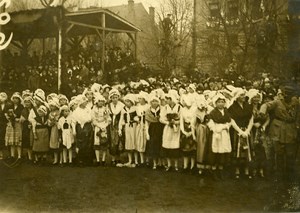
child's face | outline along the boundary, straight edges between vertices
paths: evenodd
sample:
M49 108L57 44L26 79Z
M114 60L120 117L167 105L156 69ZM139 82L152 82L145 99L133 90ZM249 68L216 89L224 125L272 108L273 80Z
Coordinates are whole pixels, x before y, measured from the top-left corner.
M220 99L216 101L216 107L219 109L224 109L225 105L225 100L221 99Z
M159 102L155 100L154 99L151 103L151 107L153 108L157 108L159 106Z
M134 104L129 100L125 100L124 102L126 106L126 107L130 107Z
M26 108L30 108L31 106L31 102L29 101L24 101L24 105Z
M105 102L103 101L98 101L97 104L98 107L103 107L105 104Z
M66 117L70 114L70 110L64 110L63 112L63 116Z
M67 105L67 100L65 99L60 99L59 102L61 106L66 105Z
M55 111L59 109L55 106L51 105L50 105L50 111Z
M89 101L92 101L93 97L93 93L92 92L88 92L86 95L86 96Z
M41 117L45 116L44 112L43 112L40 110L37 111L37 112L40 117Z
M20 99L16 97L15 96L12 100L13 103L15 104L19 104L20 103Z
M138 101L139 99L139 103L143 105L147 103L146 102L144 98L139 98Z
M117 95L113 95L111 98L112 101L115 105L117 103L119 99Z

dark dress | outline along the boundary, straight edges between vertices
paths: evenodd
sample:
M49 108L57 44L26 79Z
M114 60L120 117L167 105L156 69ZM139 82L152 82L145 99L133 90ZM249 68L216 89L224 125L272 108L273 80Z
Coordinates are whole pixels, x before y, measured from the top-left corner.
M162 138L164 126L165 125L160 122L159 123L160 111L159 109L157 112L154 112L149 109L148 109L145 114L145 118L146 120L149 124L148 133L150 137L150 139L146 144L146 154L151 157L156 158L160 157L161 156L162 142Z
M3 110L0 104L0 150L1 150L5 148L5 140L6 128L8 120L6 119L5 114L7 112L7 108L8 108L6 104L5 103Z
M109 153L114 156L119 156L124 149L125 145L124 133L120 138L118 131L119 129L119 123L121 115L121 109L124 107L120 108L120 109L117 114L113 114L113 110L111 108L111 104L109 104L108 107L110 114L111 119L112 121L110 125L108 127L108 133L109 149Z
M233 153L233 157L236 158L241 158L245 159L249 162L252 161L253 156L252 155L252 149L251 144L250 137L246 138L239 136L237 132L232 128L231 129L230 134L231 138ZM243 130L246 130L249 124L251 118L253 114L253 106L251 106L248 102L244 102L243 107L243 108L235 101L229 108L228 110L232 119L234 120L239 128Z
M78 159L80 163L83 163L87 165L91 165L93 162L94 157L93 140L93 136L94 136L93 132L93 128L91 122L88 122L84 124L83 128L82 129L81 125L77 123L76 126L76 145L79 150L78 153Z

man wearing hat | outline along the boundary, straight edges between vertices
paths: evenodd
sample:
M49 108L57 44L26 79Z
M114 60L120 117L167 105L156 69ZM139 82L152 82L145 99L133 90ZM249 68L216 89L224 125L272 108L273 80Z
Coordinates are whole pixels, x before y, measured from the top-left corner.
M0 95L0 159L4 158L3 157L3 153L2 152L5 147L5 142L6 126L8 121L7 120L5 114L6 113L8 108L6 103L7 99L7 94L3 92L1 92Z
M275 150L275 155L277 173L278 172L286 178L290 178L293 177L293 172L297 149L296 140L297 142L297 126L299 126L299 121L297 121L297 116L299 113L299 102L297 98L296 91L294 87L287 85L282 90L283 99L279 99L266 103L262 105L260 111L262 114L269 113L273 113L274 117L270 124L269 135L271 139L274 144Z

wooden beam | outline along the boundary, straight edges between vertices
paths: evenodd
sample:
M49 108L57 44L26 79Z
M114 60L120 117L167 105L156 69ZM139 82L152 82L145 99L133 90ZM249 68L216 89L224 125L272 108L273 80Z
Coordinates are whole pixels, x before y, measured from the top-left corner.
M74 24L71 24L66 30L66 34L68 34L68 33L74 26Z
M11 41L11 45L12 44L16 47L20 49L23 49L22 45L18 43L15 41Z
M58 41L57 45L58 44L57 48L58 52L58 77L57 75L58 83L58 93L60 93L62 80L61 78L62 66L62 26L59 26L58 29Z
M102 35L98 29L95 29L95 30L97 34L103 43L103 39Z
M102 30L114 32L121 33L135 33L135 31L125 30L117 29L102 27L104 25L100 26L97 26L83 23L72 21L67 21L71 24L72 24L85 27L90 28Z

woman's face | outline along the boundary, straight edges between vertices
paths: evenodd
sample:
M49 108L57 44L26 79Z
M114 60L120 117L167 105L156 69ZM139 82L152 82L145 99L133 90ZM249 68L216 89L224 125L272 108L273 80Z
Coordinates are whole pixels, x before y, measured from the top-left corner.
M68 105L67 100L63 98L59 100L60 107L61 106L66 105Z
M220 99L216 101L216 107L219 109L224 109L225 105L225 100L221 99Z
M12 100L13 103L16 104L20 104L20 99L16 97L15 96Z
M111 98L111 99L114 104L118 104L117 103L119 99L119 96L117 95L113 95Z
M24 104L25 108L31 108L32 104L30 101L24 101Z
M166 98L167 104L172 105L175 103L171 100L173 99L168 97Z
M144 98L139 98L139 103L142 105L146 104L146 102Z
M37 106L41 106L42 104L42 102L36 99L35 102L35 103Z
M66 117L70 114L70 110L66 109L68 110L64 110L63 112L63 116Z
M98 107L103 107L105 105L105 101L98 101L97 104Z
M245 102L245 94L241 94L237 99L238 102Z
M124 102L126 106L126 107L130 108L133 104L130 100L125 100Z
M88 100L88 101L92 101L93 97L93 93L92 92L88 92L87 91L86 96Z
M50 111L55 111L59 109L55 106L51 105L50 105Z
M253 104L258 104L260 101L260 97L261 96L257 95L253 97L251 101Z
M151 107L153 108L157 108L159 106L159 102L157 100L153 100L152 102L151 100Z
M45 113L43 111L39 110L37 112L40 117L46 116L45 115Z

